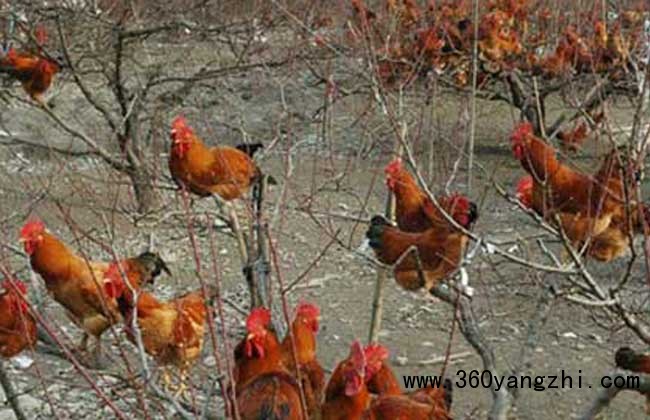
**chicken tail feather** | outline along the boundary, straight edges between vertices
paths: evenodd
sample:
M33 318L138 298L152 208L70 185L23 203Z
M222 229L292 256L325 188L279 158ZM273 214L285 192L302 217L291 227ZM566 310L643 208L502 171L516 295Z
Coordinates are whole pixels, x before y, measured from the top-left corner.
M236 145L235 148L246 154L250 157L252 158L258 150L263 149L264 147L262 143L256 142L258 143L244 143Z

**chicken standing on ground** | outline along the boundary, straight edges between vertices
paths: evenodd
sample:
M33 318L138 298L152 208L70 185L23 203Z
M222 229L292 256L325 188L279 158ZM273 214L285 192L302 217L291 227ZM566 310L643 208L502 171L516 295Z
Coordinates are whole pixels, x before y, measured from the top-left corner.
M101 336L104 331L121 320L115 299L108 298L104 290L104 274L112 267L116 267L116 262L90 261L81 256L77 255L56 237L47 231L44 224L36 219L26 223L20 233L20 238L24 245L25 252L29 255L32 269L42 277L48 291L56 301L64 307L68 316L84 333L80 346L80 351L86 351L88 336L93 336L96 340L94 355L96 364L100 364L101 350ZM136 257L120 261L120 265L129 277L131 284L135 287L151 282L162 271L169 271L164 262L158 255L149 252L145 252Z

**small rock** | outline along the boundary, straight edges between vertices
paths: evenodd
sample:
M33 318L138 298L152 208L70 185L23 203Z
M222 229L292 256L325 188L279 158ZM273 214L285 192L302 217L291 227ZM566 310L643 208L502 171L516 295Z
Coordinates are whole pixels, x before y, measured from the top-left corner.
M571 332L567 332L562 334L562 337L567 338L576 339L577 337L577 335L575 333Z
M405 356L397 356L395 359L395 364L399 366L405 366L408 362L408 358Z

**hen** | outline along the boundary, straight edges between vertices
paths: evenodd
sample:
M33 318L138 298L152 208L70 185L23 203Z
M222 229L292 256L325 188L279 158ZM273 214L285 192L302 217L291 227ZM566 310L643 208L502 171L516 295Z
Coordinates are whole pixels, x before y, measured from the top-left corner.
M251 311L246 321L247 336L241 341L235 349L235 370L234 375L237 387L237 395L236 402L242 419L276 418L297 419L303 419L303 414L299 383L289 373L283 361L284 355L280 344L274 331L271 330L271 315L269 310L265 308L256 308Z
M166 302L162 302L149 293L135 289L126 284L119 269L115 266L105 274L105 289L109 299L116 299L119 312L124 319L126 335L132 343L137 344L135 326L139 331L144 349L163 369L163 379L168 388L171 388L171 379L167 366L174 365L180 372L180 383L176 395L181 395L186 388L185 377L202 351L207 311L203 291L191 292ZM209 287L205 297L210 301L216 294L216 290ZM134 322L134 312L137 312L137 322Z
M97 363L101 354L101 334L112 325L116 324L121 319L115 300L107 297L102 286L104 281L104 274L112 267L117 268L116 263L88 261L81 256L77 255L55 236L45 230L44 224L37 220L27 221L21 230L20 238L24 245L25 252L29 255L32 269L42 277L48 291L56 301L62 305L70 318L84 333L80 346L81 350L86 351L88 335L92 335L96 340L95 355ZM158 255L146 252L136 257L121 261L120 265L126 269L131 285L135 287L152 281L163 270L169 272L164 262Z
M320 310L317 306L307 303L300 303L296 310L296 315L291 326L291 332L295 346L295 359L291 337L287 334L282 343L283 360L290 373L296 372L295 361L297 360L300 372L301 381L307 407L307 412L310 418L314 418L319 413L325 382L325 374L316 357L316 336L319 326Z
M619 163L615 148L606 155L597 173L593 177L573 171L557 162L553 152L548 151L551 146L545 145L538 148L549 156L546 167L542 167L542 177L538 180L532 175L522 178L517 187L517 196L524 206L531 208L541 216L552 222L556 214L569 239L578 247L590 239L587 254L597 260L606 262L625 254L630 246L630 233L643 233L643 221L650 218L647 206L642 203L625 206L624 177L627 172ZM554 174L564 174L564 176L552 175L552 168L556 168ZM529 163L521 161L526 169ZM538 175L536 171L527 169L531 173ZM534 145L542 140L533 140Z
M401 260L394 268L394 275L397 283L407 290L416 290L423 287L428 290L436 286L438 282L457 269L462 260L462 256L468 240L466 235L453 227L439 227L435 226L423 232L417 233L405 232L393 226L382 216L374 216L366 233L370 246L374 251L378 260L385 264L392 265ZM458 200L458 207L455 211L463 214L464 228L469 229L477 217L476 206L464 197ZM420 275L419 269L422 269L423 280Z
M255 151L262 147L262 144L244 145L236 147L220 146L208 148L187 124L184 117L179 116L173 121L170 134L172 142L169 160L169 166L171 174L177 184L202 197L215 194L228 201L241 197L261 175L261 171L251 158Z
M19 52L10 47L4 56L0 55L0 73L5 73L21 82L23 88L30 96L34 100L41 105L46 105L43 96L50 86L55 75L60 71L63 66L63 61L57 57L46 57L40 53L35 53L24 51ZM47 35L43 27L37 28L36 35L38 43L38 48L41 49L46 40Z
M322 420L338 420L361 419L371 403L371 396L366 386L366 363L364 349L358 341L352 343L349 356L344 360L338 364L329 380L325 392L325 400L322 406Z
M367 364L366 373L368 390L379 397L371 404L371 410L375 418L418 418L440 420L451 420L449 413L452 401L451 386L451 380L445 379L442 387L427 387L418 389L408 393L403 393L392 370L386 361L388 357L388 351L381 345L371 344L364 349Z
M615 354L615 362L617 367L639 373L650 374L650 355L638 353L628 347L620 347ZM650 394L646 394L646 414L650 415Z
M29 306L25 300L27 293L27 288L24 283L16 279L10 280L5 279L2 283L2 290L0 293L0 355L6 358L10 358L17 355L25 349L34 346L37 340L37 329L35 321L29 310Z
M523 168L533 177L532 200L533 209L548 217L558 217L564 231L574 246L578 246L601 233L608 228L615 213L620 211L620 201L615 200L610 192L592 177L577 171L558 161L555 149L534 135L531 123L522 123L514 131L511 138L514 156L521 162Z
M398 158L390 162L385 168L386 178L386 183L389 189L395 196L397 226L404 232L421 232L434 226L443 227L450 227L451 225L440 211L429 198L418 186L414 178L403 166L402 161ZM436 198L442 209L461 225L468 224L467 200L458 194L449 196L440 196Z

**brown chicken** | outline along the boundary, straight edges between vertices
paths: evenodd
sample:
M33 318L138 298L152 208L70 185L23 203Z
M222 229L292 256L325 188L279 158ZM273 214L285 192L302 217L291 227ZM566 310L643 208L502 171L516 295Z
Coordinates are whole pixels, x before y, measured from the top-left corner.
M269 372L258 376L238 391L237 401L239 417L243 420L278 419L287 420L296 420L309 419L314 417L304 415L301 405L300 390L297 382L291 375L285 372Z
M119 311L124 320L127 337L134 344L139 345L134 327L138 328L144 350L163 368L163 380L168 389L172 388L168 366L173 364L179 371L179 385L176 391L177 396L182 394L186 389L185 380L188 372L201 354L208 311L205 303L216 295L216 289L208 287L205 298L202 291L194 291L163 303L151 294L128 286L125 282L119 269L115 266L105 274L105 289L109 299L116 299ZM137 314L137 322L134 322L134 310Z
M371 397L366 385L366 361L363 347L358 341L354 341L351 347L349 356L344 360L338 364L331 376L325 391L325 400L322 406L322 420L352 420L361 419L371 403Z
M29 310L29 306L25 300L27 295L27 288L24 283L16 279L10 280L5 279L2 283L2 290L0 293L0 355L5 358L10 358L17 355L27 348L31 348L36 344L37 338L37 329L35 321Z
M112 325L116 324L121 319L115 300L106 297L103 286L105 273L112 267L118 268L115 263L90 261L76 254L57 238L45 230L44 224L36 219L26 223L20 233L20 238L24 245L25 252L29 255L32 269L42 277L48 291L56 301L62 305L70 318L84 333L79 349L85 352L89 334L96 338L96 344L94 355L98 364L101 353L101 334ZM158 255L150 253L144 253L136 257L122 261L119 264L126 269L131 283L136 288L143 284L151 282L163 270L168 272L166 265Z
M531 127L526 124L520 126L513 136L513 149L524 167L532 175L521 180L516 191L522 204L534 210L541 216L553 223L557 214L564 230L574 246L579 247L589 240L588 255L600 261L606 262L625 254L631 245L630 240L630 233L643 233L643 221L650 220L650 212L645 204L630 203L628 224L628 211L624 194L623 176L625 172L618 162L616 150L612 150L605 158L599 170L593 177L577 172L558 162L554 151L550 146L533 136Z
M271 327L271 312L265 308L253 308L246 321L247 336L235 347L235 367L234 378L236 382L236 402L242 419L276 418L297 419L305 418L301 400L299 384L287 369L283 361L285 356L275 333Z
M18 52L14 48L10 48L4 56L0 55L0 73L5 73L21 82L24 89L30 96L34 100L42 106L45 106L44 95L51 85L54 77L63 67L63 60L58 57L46 57L40 52L35 53L24 51ZM36 31L36 39L38 43L39 52L46 41L47 35L43 27L38 27Z
M634 372L646 374L650 374L650 355L638 353L628 347L620 347L615 354L615 362L617 367ZM646 394L646 414L650 416L650 394Z
M514 156L521 162L522 166L533 178L533 208L542 209L541 213L552 219L557 216L567 236L575 247L604 231L610 225L614 212L618 211L620 203L613 199L606 189L592 177L577 171L558 161L555 149L534 135L531 123L522 123L515 130L511 138Z
M366 233L370 247L374 250L378 260L385 264L392 265L402 258L401 262L394 268L394 275L398 284L408 290L416 290L420 288L431 289L439 282L457 269L462 260L462 256L468 240L466 235L453 227L433 227L423 232L413 233L403 231L393 226L383 216L374 216ZM476 206L464 197L460 198L458 207L455 211L463 214L464 228L469 229L477 217ZM422 269L423 280L418 269ZM418 258L422 266L418 266ZM408 251L408 255L401 257ZM417 259L414 251L417 250Z
M576 152L581 148L585 141L593 131L600 123L604 117L604 112L600 112L592 117L593 125L590 129L589 123L585 120L579 122L571 129L558 132L557 137L563 150L567 152Z
M380 397L371 405L375 418L410 418L409 414L422 418L445 420L451 419L449 413L452 400L452 382L448 378L444 380L442 387L425 387L406 393L402 391L395 375L387 362L389 353L385 347L375 344L370 344L364 350L367 365L366 369L367 387L370 392ZM411 399L410 403L403 398L385 398L399 396Z
M366 364L367 388L370 393L378 395L400 395L403 393L396 376L386 362L388 358L389 354L388 350L384 347L377 344L371 344L364 347L364 352L366 360Z
M215 194L228 201L238 198L245 194L254 183L261 175L260 170L252 159L253 153L263 146L261 144L241 145L236 147L220 146L208 148L187 124L185 118L179 116L173 121L170 135L172 140L169 162L169 166L171 174L177 184L193 193L203 197Z
M246 321L247 336L234 349L235 361L234 377L238 389L242 389L249 381L260 375L270 372L282 372L289 373L283 361L282 349L276 334L271 325L271 314L268 309L259 307L252 310Z
M288 369L290 373L296 375L295 362L297 358L298 365L309 418L315 418L320 411L320 405L322 400L325 383L325 374L316 357L316 336L319 328L320 310L317 306L307 303L300 303L296 310L296 315L291 326L291 332L296 351L295 360L292 342L288 333L282 343L282 351L284 364Z
M390 162L385 168L386 178L386 183L390 191L395 194L396 206L396 219L398 227L405 232L422 232L434 226L445 227L452 227L442 213L419 187L411 174L403 167L401 159L397 158ZM468 224L470 215L467 208L468 205L472 206L465 197L457 194L435 197L442 209L451 216L459 224L464 226Z

